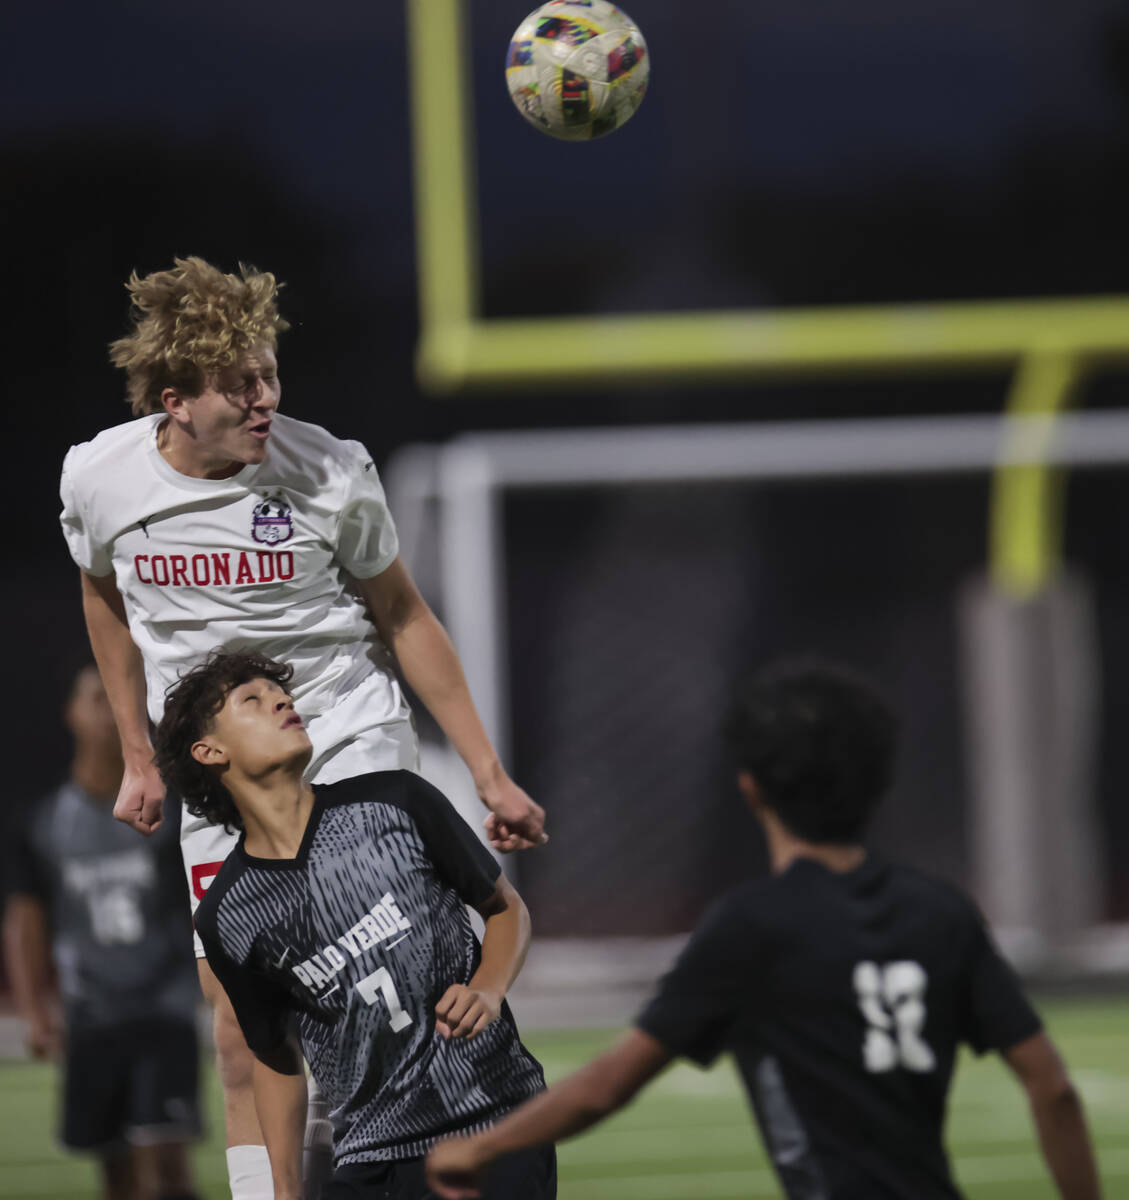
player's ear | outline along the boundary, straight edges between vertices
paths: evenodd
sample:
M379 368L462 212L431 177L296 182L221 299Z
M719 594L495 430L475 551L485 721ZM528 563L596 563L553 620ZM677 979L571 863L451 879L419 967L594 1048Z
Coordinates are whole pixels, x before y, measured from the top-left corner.
M179 389L167 387L161 391L159 402L166 413L174 420L182 423L188 420L190 415L187 402L188 398Z
M214 766L226 764L229 760L228 754L217 742L210 738L202 738L193 744L190 752L195 760L205 766Z

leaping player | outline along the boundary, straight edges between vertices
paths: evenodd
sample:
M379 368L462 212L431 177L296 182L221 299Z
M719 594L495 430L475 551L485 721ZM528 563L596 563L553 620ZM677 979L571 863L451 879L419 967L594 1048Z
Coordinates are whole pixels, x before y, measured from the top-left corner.
M232 276L194 256L127 284L135 311L132 332L111 345L111 361L125 370L133 419L69 450L61 483L63 531L81 575L83 605L89 636L122 739L125 772L114 815L146 834L159 825L165 790L153 765L148 721L160 722L166 689L215 647L252 648L294 666L293 697L315 747L307 778L320 785L374 771L418 768L418 747L411 714L392 668L392 657L468 767L489 814L485 820L492 844L504 852L544 841L544 811L508 777L482 726L450 639L417 590L398 552L397 535L372 458L362 445L278 413L281 391L276 352L279 333L288 327L278 311L275 276L247 268ZM232 1200L260 1200L274 1194L251 1088L252 1056L197 940L201 986L214 1011L214 1032L224 1098ZM236 841L236 835L185 814L181 842L194 907Z

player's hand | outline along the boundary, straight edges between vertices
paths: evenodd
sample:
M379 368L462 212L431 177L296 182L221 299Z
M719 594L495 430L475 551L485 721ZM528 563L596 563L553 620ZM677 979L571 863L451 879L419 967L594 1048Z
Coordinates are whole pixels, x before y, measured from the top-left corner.
M52 1014L44 1014L30 1020L25 1031L25 1042L29 1055L35 1060L58 1059L61 1049L61 1031Z
M500 853L510 853L514 851L535 848L549 841L548 834L542 832L537 841L533 841L523 836L491 812L483 821L487 839L492 847Z
M504 773L500 772L498 777L479 787L479 795L490 811L484 823L488 839L494 848L503 853L540 846L548 842L548 835L544 832L545 814L542 807Z
M164 785L154 765L150 762L137 763L127 763L113 812L115 818L146 835L154 834L161 824L163 803L165 792Z
M478 1148L478 1139L472 1136L447 1138L434 1145L425 1159L426 1182L429 1188L442 1200L467 1200L481 1196L478 1183L485 1162Z
M500 993L476 989L469 986L456 984L449 987L436 1006L436 1031L445 1038L475 1037L497 1019L501 1011L502 997Z

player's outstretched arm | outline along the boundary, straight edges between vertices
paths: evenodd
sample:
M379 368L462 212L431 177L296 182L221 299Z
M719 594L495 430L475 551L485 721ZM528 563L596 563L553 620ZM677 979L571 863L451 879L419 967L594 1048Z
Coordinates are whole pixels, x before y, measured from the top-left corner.
M50 985L48 924L46 907L38 897L19 893L11 893L5 906L3 925L4 960L17 1008L25 1022L27 1048L34 1059L54 1057L60 1047L60 1032L56 1018L53 990Z
M142 658L130 635L123 603L113 576L98 577L82 572L82 599L89 639L115 719L122 745L124 773L114 811L115 817L147 835L155 832L161 821L164 788L152 760L153 752L149 737L145 678Z
M488 831L495 848L504 851L529 848L543 843L544 811L506 773L475 709L457 653L446 632L420 594L403 562L398 558L378 576L358 581L382 639L396 657L406 680L426 706L470 770L480 797L494 819L488 819Z
M519 973L527 952L531 936L531 924L527 908L517 892L504 876L499 876L493 895L477 908L485 922L480 965L466 985L451 985L436 1006L436 1031L445 1038L473 1037L480 1033L499 1016L504 997Z
M665 1067L672 1056L660 1042L638 1028L625 1034L613 1048L545 1092L518 1108L494 1127L477 1135L440 1141L428 1154L426 1164L428 1185L444 1200L459 1200L479 1196L478 1184L488 1165L503 1155L542 1144L555 1142L584 1131L626 1105L640 1089Z
M307 1111L307 1092L303 1060L300 1050L294 1040L287 1040L276 1051L256 1057L253 1069L253 1085L256 1110L270 1161L275 1200L302 1200L302 1153Z
M1081 1100L1053 1043L1046 1033L1040 1032L1003 1053L1004 1059L1019 1079L1027 1093L1043 1154L1063 1200L1101 1200L1101 1185Z

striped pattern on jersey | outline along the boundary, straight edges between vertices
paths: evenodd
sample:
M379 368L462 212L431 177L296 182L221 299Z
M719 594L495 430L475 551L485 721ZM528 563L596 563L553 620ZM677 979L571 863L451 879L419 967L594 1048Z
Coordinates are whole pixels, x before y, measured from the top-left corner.
M228 859L197 911L197 927L214 970L227 990L251 1049L265 1053L279 1044L294 1013L307 1062L330 1104L337 1164L419 1156L439 1137L451 1131L481 1128L545 1087L541 1068L520 1042L507 1004L498 1020L475 1039L445 1040L434 1031L434 1006L451 984L468 982L481 957L464 905L483 903L493 892L499 868L440 792L410 771L374 773L320 788L299 854L293 860L261 860L245 854L242 842Z

